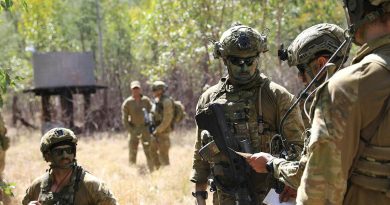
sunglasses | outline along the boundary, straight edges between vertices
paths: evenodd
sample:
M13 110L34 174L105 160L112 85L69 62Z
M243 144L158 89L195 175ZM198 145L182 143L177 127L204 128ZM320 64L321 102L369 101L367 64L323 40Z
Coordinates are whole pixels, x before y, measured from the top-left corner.
M75 149L72 147L67 147L65 148L55 148L50 151L53 155L55 155L60 156L64 154L64 152L65 152L70 155L70 154L74 154L75 153Z
M227 59L234 65L239 66L241 66L245 64L248 66L251 66L256 59L257 59L258 55L254 56L246 58L242 58L233 56L229 56Z

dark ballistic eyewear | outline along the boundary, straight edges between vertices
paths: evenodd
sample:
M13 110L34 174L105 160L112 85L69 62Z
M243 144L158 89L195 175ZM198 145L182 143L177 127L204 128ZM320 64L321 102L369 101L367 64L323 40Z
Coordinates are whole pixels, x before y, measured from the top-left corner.
M233 56L229 56L228 59L232 64L237 66L241 66L245 64L248 66L251 66L258 56L256 56L258 55L246 58L241 58Z
M60 156L64 154L64 152L65 152L70 155L70 154L74 154L75 153L75 149L72 147L67 147L65 148L55 148L50 151L53 155L55 155Z

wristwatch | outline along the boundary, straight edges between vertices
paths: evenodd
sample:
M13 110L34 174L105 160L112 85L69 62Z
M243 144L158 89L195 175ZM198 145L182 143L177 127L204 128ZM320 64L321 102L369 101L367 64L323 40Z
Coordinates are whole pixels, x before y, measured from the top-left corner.
M195 198L199 196L206 200L208 197L208 192L206 191L195 191L197 192L192 192L192 194Z

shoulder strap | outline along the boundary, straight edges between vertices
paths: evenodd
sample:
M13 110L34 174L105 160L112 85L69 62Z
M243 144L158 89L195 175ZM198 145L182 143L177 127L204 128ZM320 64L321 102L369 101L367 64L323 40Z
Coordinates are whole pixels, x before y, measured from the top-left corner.
M38 196L38 199L39 201L44 200L46 199L47 195L50 191L51 186L50 183L50 168L44 175L41 182L40 187L40 192Z
M73 204L75 204L75 202L76 194L79 188L81 180L82 180L84 172L85 172L81 166L76 166L75 171L76 177L74 185L74 189Z
M223 82L219 82L218 85L217 91L212 93L211 100L210 98L210 103L214 101L219 97L220 97L221 94L225 93L226 89L226 84L227 80Z
M263 87L269 84L270 82L267 78L266 81L260 85L258 93L258 126L259 130L258 131L259 133L263 133L264 131L264 123L263 116L262 99L262 93Z
M40 190L40 194L38 195L42 195L43 191L44 192L50 191L50 183L49 185L50 178L49 171L47 171L44 175L42 181L41 180Z

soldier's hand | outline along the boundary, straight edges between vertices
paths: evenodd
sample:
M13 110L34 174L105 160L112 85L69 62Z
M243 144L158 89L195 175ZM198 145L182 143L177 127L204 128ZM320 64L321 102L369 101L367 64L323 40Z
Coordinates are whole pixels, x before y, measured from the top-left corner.
M31 203L30 201L28 205L40 205L42 204L38 201L31 201Z
M281 194L280 192L279 199L279 200L282 204L282 202L286 202L291 198L296 198L297 194L297 191L294 189L286 185L285 185L284 189Z
M206 200L199 196L197 197L196 197L195 201L195 205L206 205Z
M273 156L268 153L260 152L258 153L252 154L250 157L246 158L246 160L249 164L256 172L261 173L267 173L266 164L274 158Z

